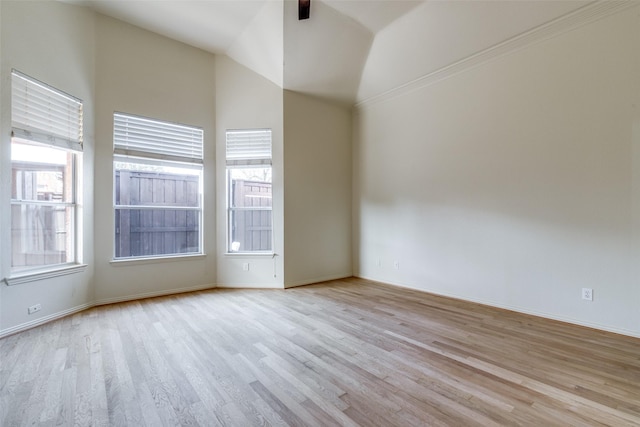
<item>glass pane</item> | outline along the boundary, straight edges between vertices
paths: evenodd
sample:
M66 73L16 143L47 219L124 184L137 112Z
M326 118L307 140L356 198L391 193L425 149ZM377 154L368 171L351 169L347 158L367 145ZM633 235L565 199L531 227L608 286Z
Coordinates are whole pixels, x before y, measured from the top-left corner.
M230 210L230 226L231 230L230 237L230 252L238 252L272 251L272 210Z
M14 139L11 146L12 166L12 200L30 200L64 202L73 203L73 153L51 147L18 141Z
M116 224L115 247L115 258L140 257L194 253L200 253L200 209L183 210L173 209L116 209L115 214Z
M230 189L230 207L272 207L272 186L271 182L272 176L272 170L269 166L268 168L237 168L229 169Z
M229 251L236 252L272 251L272 169L268 167L255 167L253 168L229 168Z
M160 164L128 162L115 160L114 164L115 176L115 205L169 206L186 207L200 207L201 190L201 168L196 169L187 167L182 167L177 163Z
M25 205L12 205L12 269L18 270L36 267L68 263L74 261L73 246L73 223L74 208L61 206Z

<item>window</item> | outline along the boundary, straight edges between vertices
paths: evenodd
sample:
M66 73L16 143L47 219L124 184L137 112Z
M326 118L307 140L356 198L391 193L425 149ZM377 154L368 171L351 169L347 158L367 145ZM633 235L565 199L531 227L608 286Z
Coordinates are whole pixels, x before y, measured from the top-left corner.
M115 259L139 258L193 254L202 254L202 203L203 129L128 115L114 113L114 167Z
M16 273L77 263L80 257L77 250L77 237L76 228L78 212L76 171L82 151L82 102L70 96L14 70L11 75L12 83L11 109L12 125L11 154L12 167L11 190L11 272Z
M239 253L271 252L273 247L272 240L272 171L271 163L272 154L271 129L259 129L257 130L231 130L226 132L227 195L228 242L227 247L228 252Z

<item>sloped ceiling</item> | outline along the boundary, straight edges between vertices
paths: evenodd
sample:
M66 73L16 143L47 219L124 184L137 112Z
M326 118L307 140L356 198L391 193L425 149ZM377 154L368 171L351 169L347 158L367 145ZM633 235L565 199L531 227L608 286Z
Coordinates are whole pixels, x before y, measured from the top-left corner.
M284 75L284 85L285 89L331 99L344 103L353 103L356 97L361 75L374 35L368 28L326 4L316 1L313 5L313 19L297 21L297 4L293 2L285 2Z
M396 20L377 34L364 68L357 96L357 101L363 101L454 63L562 16L589 3L585 1L515 1L429 1Z
M91 7L99 12L216 54L225 54L283 88L321 97L349 105L371 98L558 18L591 3L587 0L511 0L507 1L479 0L312 0L310 20L297 21L297 0L174 0L152 1L92 0L66 0L73 3Z
M69 0L68 2L91 7L101 13L213 53L224 53L252 21L268 0L83 0Z

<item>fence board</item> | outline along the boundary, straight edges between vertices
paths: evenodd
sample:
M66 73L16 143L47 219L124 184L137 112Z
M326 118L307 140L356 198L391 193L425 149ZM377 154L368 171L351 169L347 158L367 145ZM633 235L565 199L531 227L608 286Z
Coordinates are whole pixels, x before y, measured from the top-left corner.
M197 251L199 247L199 190L198 176L121 170L116 172L116 204L136 206L137 205L157 206L157 209L116 209L116 257L123 257L162 255ZM186 211L162 208L166 206L189 206L197 209ZM129 178L125 179L126 174Z
M271 218L272 214L270 210L258 209L244 209L232 211L233 240L240 243L240 250L245 251L266 251L271 250L272 241ZM233 206L239 208L263 208L272 206L272 188L271 183L258 181L238 180L234 180L232 183Z

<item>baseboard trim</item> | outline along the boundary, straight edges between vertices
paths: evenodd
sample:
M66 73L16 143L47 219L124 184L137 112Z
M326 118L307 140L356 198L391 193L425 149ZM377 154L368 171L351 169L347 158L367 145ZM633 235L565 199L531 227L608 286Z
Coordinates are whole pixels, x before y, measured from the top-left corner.
M0 339L10 335L30 329L47 323L88 309L95 305L91 303L87 303L65 310L55 313L21 324L5 329L0 331Z
M142 293L121 297L99 299L94 302L93 306L98 306L122 302L132 301L137 300L162 296L172 295L197 291L202 290L217 288L217 285L213 284L207 284L205 285L201 285L183 288L177 288L166 290Z
M344 279L346 278L353 277L353 274L350 272L348 273L339 274L335 275L331 275L309 279L302 280L296 281L289 283L285 283L284 287L285 289L313 284L334 280Z
M455 299L534 316L590 328L602 331L609 332L636 338L640 338L640 333L622 328L618 328L559 315L527 309L521 307L498 303L494 301L465 297L455 294L431 291L406 284L379 280L365 276L347 275L334 275L300 281L285 285L285 289L317 283L354 277L388 285ZM27 330L81 311L97 306L163 296L216 288L229 289L248 288L241 286L217 286L212 284L150 292L115 298L109 298L98 300L93 303L86 303L21 324L0 331L0 339L13 334ZM250 289L284 289L279 287L265 288L257 288L253 287Z
M269 284L267 285L260 285L241 283L236 284L232 283L231 284L227 283L228 284L218 284L217 287L219 289L283 289L282 285Z
M121 302L133 301L142 299L190 292L209 289L216 288L216 284L207 284L198 286L143 293L122 297L101 299L93 302L80 305L39 318L32 321L20 324L0 331L0 339L10 335L30 329L61 318L73 314L98 306Z
M358 278L388 285L412 290L425 293L459 300L487 306L524 314L535 316L540 318L552 320L579 326L597 330L636 338L640 338L640 332L585 321L565 316L561 316L549 313L526 309L521 307L498 303L494 301L465 297L455 294L432 291L401 283L384 281L364 276L353 276Z

